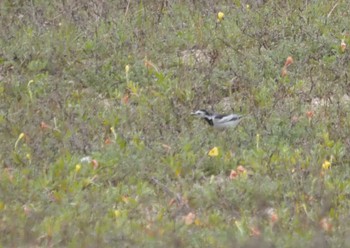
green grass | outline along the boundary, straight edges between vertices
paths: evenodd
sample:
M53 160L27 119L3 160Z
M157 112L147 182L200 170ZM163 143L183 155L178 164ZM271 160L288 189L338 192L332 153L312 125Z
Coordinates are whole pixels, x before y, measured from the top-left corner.
M341 40L350 45L348 25L350 5L348 1L269 1L257 7L252 1L116 1L5 1L0 2L0 131L0 246L7 247L309 247L347 247L349 233L350 183L349 151L350 147L349 57L349 47L342 51ZM190 116L190 112L201 108L222 112L235 112L249 115L236 129L223 131L213 130L203 122ZM241 164L247 171L231 180L229 174ZM294 63L287 68L287 75L282 76L282 69L288 56L292 56ZM219 156L211 157L207 154L214 146L219 148ZM219 23L216 16L221 10L226 17ZM331 163L330 168L323 168L326 161Z

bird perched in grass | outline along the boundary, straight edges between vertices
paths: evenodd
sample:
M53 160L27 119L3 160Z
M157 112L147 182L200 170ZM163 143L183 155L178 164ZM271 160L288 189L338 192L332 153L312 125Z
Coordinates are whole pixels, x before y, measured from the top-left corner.
M235 114L222 115L218 114L212 114L205 110L198 110L196 111L191 113L191 115L194 115L199 117L203 119L211 126L218 128L236 127L244 116Z

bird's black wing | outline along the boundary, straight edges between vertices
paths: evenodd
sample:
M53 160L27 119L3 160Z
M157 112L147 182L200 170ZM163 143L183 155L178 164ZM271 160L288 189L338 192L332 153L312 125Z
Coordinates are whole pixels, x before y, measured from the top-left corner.
M204 116L204 120L211 126L213 126L214 125L213 120L213 119L205 117Z
M214 117L218 124L219 123L223 123L227 122L234 121L241 119L242 117L241 115L231 114L229 115L217 115Z

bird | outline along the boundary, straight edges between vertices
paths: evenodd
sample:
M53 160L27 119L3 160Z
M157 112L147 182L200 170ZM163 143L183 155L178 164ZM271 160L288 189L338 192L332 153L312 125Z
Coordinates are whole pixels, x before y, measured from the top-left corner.
M237 126L244 116L236 114L213 114L207 111L202 109L191 113L191 115L194 115L199 117L205 120L209 125L214 127L217 128L225 128L229 127L233 128Z

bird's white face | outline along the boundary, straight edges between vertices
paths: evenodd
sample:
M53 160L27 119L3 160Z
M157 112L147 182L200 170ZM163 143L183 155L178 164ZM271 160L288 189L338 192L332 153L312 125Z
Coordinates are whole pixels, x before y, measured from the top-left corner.
M202 110L198 110L196 111L191 113L191 115L195 115L199 117L203 118L208 115L208 113Z

